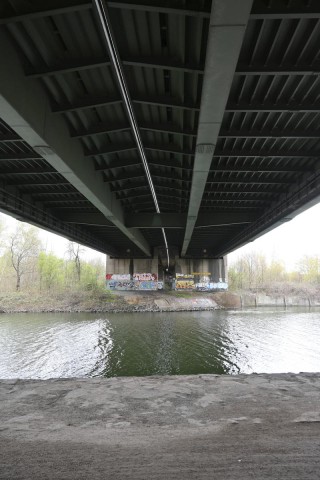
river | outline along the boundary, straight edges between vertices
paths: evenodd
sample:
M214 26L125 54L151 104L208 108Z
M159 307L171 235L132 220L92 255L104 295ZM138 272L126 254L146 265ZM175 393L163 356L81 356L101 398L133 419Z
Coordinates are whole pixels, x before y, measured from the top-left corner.
M287 309L264 309L257 309L202 312L105 314L1 314L0 319L0 378L35 378L70 377L163 375L212 373L221 374L316 371L320 371L320 310Z

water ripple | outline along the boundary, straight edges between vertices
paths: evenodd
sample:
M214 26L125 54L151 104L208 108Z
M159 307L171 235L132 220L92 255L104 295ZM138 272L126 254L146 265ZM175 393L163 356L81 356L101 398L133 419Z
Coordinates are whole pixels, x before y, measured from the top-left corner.
M0 320L0 378L40 378L86 376L116 376L215 373L231 373L320 371L320 310L253 309L242 311L190 312L147 314L109 314L103 317L92 314L39 314L1 315Z

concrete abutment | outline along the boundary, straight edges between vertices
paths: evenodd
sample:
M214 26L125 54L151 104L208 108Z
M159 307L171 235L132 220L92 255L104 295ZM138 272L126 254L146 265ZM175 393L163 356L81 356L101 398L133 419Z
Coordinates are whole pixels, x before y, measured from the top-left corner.
M212 282L228 282L227 256L219 258L181 258L176 255L170 265L170 274L174 276L176 273L189 275L195 273L207 274ZM154 254L152 258L114 258L107 256L106 265L106 274L117 274L121 275L139 273L149 273L156 274L161 281L166 273L166 263L162 261L158 253L158 249L155 249Z

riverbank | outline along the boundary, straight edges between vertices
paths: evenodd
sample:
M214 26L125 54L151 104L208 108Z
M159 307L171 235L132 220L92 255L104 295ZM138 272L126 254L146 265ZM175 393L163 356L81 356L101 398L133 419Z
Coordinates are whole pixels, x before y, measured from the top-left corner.
M177 292L173 291L167 292L160 291L156 292L115 292L101 291L97 292L87 291L75 291L56 294L22 293L13 293L0 296L0 311L3 313L21 313L70 312L148 312L177 311L214 310L228 305L236 307L239 303L238 299L227 292L218 295L219 304L215 299L215 295L197 292Z
M124 292L112 292L104 290L94 291L67 291L58 293L20 292L0 295L0 313L50 313L100 312L104 313L111 312L115 313L124 312L145 312L206 311L215 310L220 308L235 309L253 307L285 307L296 306L305 307L320 306L320 292L303 289L287 290L273 288L256 291L224 292L211 293L207 292L180 292L176 291Z
M21 381L9 380L0 382L1 421L0 452L0 478L8 480L29 479L115 479L215 479L219 480L256 478L260 480L273 478L318 480L320 465L319 449L320 445L319 435L320 413L319 409L320 373L304 374L274 374L226 376L210 375L159 377L104 378L37 381Z

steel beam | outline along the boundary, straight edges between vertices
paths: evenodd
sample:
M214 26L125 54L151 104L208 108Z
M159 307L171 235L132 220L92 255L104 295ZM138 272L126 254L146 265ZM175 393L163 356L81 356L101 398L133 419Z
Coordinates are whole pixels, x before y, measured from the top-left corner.
M275 130L266 129L260 130L244 130L223 130L219 132L219 138L264 138L268 139L279 138L320 138L320 131L314 130L297 130L293 129L289 130L285 129L283 130L279 129Z
M220 184L227 185L231 184L236 185L292 185L292 181L288 180L281 179L281 180L262 179L258 178L258 179L251 178L247 179L236 176L232 177L230 176L226 179L207 179L207 184Z
M313 113L311 112L320 113L320 102L309 103L311 102L297 103L293 105L289 103L278 102L274 103L262 102L264 103L256 102L249 103L241 102L237 103L230 102L227 106L225 112L251 112L262 113L277 112L282 113L286 112L295 113Z
M119 182L124 181L131 181L137 178L145 178L145 172L141 169L140 171L136 172L130 174L129 172L126 174L112 178L104 178L104 182L107 183Z
M118 227L121 232L145 254L150 256L151 252L146 240L138 230L128 230L125 226L123 220L124 216L121 204L102 179L96 174L93 164L84 158L80 143L74 139L70 139L67 126L63 119L51 114L48 99L45 92L38 83L30 78L26 80L16 52L6 35L5 31L0 31L0 46L3 63L0 75L0 108L2 117L11 128L32 147L41 153L44 159L63 176L99 210Z
M130 143L126 144L111 144L107 146L103 147L99 149L93 149L85 151L85 156L89 157L92 156L103 155L107 155L129 151L136 150L138 146L134 143ZM163 144L156 145L148 144L144 145L145 150L165 152L166 153L180 154L181 155L192 156L195 154L190 150L184 149L174 145L168 144L169 145Z
M78 197L78 199L83 200L83 196L78 192L73 191L65 192L67 191L61 192L60 191L54 192L49 191L43 192L39 192L37 191L30 194L33 199L40 198L44 199L49 198L47 199L59 197L64 197L68 200L73 200L77 201L77 198L69 198L72 197Z
M58 204L66 204L70 203L78 205L81 204L88 204L90 207L90 202L86 199L81 198L77 199L71 198L65 198L61 200L57 199L50 200L52 199L42 199L42 201L44 205L52 205L54 209L54 205Z
M236 185L232 187L226 187L222 184L223 185L213 187L211 190L205 188L204 195L221 194L235 194L240 193L244 195L258 194L265 195L274 195L281 192L278 187L276 188L270 188L268 185L266 189L262 189L267 185L263 185L253 186L256 188L252 188L251 184L246 184L246 186L241 184L237 187Z
M140 202L138 199L133 199L127 204L125 205L130 207L133 209L142 207L142 211L148 205L152 205L152 198L150 194L150 200L143 199L142 198ZM159 204L161 207L161 211L163 205L170 205L170 209L172 210L176 210L177 205L177 201L175 200L159 199Z
M149 188L147 184L144 182L137 183L133 184L130 180L125 183L122 183L122 185L117 187L113 189L113 191L118 192L128 191L137 189L146 188L144 189ZM166 182L160 183L158 179L154 184L155 188L164 188L185 192L186 190L182 185L181 183L176 183L175 180L171 181L170 183Z
M130 215L126 215L125 221L127 228L152 229L165 228L184 229L187 218L187 214L181 213L137 213L134 216ZM214 213L199 213L195 229L208 228L216 226L238 225L242 225L253 223L257 218L257 216L247 212L240 213L228 212L218 212ZM103 215L98 212L95 213L59 211L59 217L66 223L73 224L97 226L102 226L112 228L116 228L113 224L106 219Z
M131 130L131 126L126 123L119 124L107 123L102 122L100 123L74 132L70 135L75 138L79 138L89 136L105 134L122 132ZM180 135L190 137L195 137L197 133L193 130L185 129L182 130L175 126L169 123L167 124L148 124L139 122L139 129L142 131L149 131L158 133L162 133Z
M104 182L108 183L124 181L128 181L132 184L132 180L136 178L140 178L145 176L144 172L142 170L139 172L129 173L129 172L123 175L112 178L106 178L105 177ZM152 169L152 177L158 178L162 178L166 179L170 181L174 179L173 178L172 175L167 174L160 172L158 172L154 169ZM179 178L176 177L175 180L180 182L184 182L191 183L191 179Z
M104 58L75 58L66 60L58 64L51 66L38 66L37 68L27 69L25 73L28 78L40 78L44 77L51 76L92 69L106 67L110 67L111 63Z
M60 15L65 14L82 11L91 9L92 5L91 1L86 0L83 2L78 1L75 5L59 7L54 8L32 9L32 11L28 11L20 13L10 16L0 18L0 25L12 23L28 21L33 19L42 18L50 16Z
M0 174L1 176L5 176L10 175L10 176L37 175L62 175L54 169L50 168L34 168L24 169L26 168L20 169L22 168L16 169L11 168L9 169L2 169L0 170Z
M293 173L306 172L305 168L300 168L292 167L290 168L289 166L283 167L276 165L273 167L272 165L266 166L257 165L257 166L252 165L248 166L240 166L224 167L220 165L216 167L213 164L210 169L210 174L215 172L220 173L234 173L238 172L255 173Z
M136 166L140 166L142 162L138 159L136 160L119 160L109 161L107 167L97 167L95 171L104 171L106 172L112 169L125 169L129 167ZM186 170L188 171L193 169L184 165L180 162L174 159L170 160L166 159L161 159L157 160L153 159L148 159L149 165L179 169L180 170Z
M21 221L28 221L29 223L53 233L59 234L72 241L75 241L104 253L107 252L111 255L115 255L119 252L107 243L97 238L81 227L74 225L70 225L51 213L51 212L29 202L25 201L23 197L14 195L7 186L0 185L0 211L9 215Z
M165 1L153 0L146 1L146 0L142 3L138 3L136 0L132 1L108 1L108 8L127 9L136 11L140 11L156 13L162 13L170 15L174 15L194 17L207 19L210 18L210 11L199 8L186 8L184 7L180 8L176 8L172 6Z
M117 104L122 103L122 97L114 95L116 96L111 97L103 95L98 95L94 96L90 95L74 101L73 103L60 103L62 104L53 103L52 108L53 113L63 113L97 107L106 106L111 106ZM201 109L199 104L186 101L182 102L178 99L174 97L153 95L134 95L131 101L135 104L149 105L167 108L173 108L194 111L198 111Z
M131 228L173 228L184 229L187 221L187 214L181 213L164 213L160 214L138 213L133 216L126 216L126 225ZM257 217L254 215L247 213L243 213L241 214L228 212L222 213L217 212L208 214L204 213L199 213L195 228L207 228L215 226L242 224L248 224L253 222Z
M122 56L122 61L123 65L136 67L140 67L156 69L175 71L184 73L199 74L204 74L204 69L203 65L194 64L190 64L182 62L178 62L170 57L159 58L147 57L128 57Z
M129 143L127 144L110 144L100 149L96 149L86 150L84 154L87 157L103 155L109 155L117 153L121 153L127 151L137 150L137 145L134 143Z
M238 198L208 198L204 197L202 200L202 205L209 204L217 204L232 203L238 205L242 203L267 204L269 204L273 202L273 200L267 199L258 199L254 198L256 199L249 198L251 199L236 197Z
M117 228L113 223L106 219L106 218L102 213L98 212L85 212L69 211L71 212L65 211L61 211L58 209L52 211L56 211L58 216L66 223L71 224L75 224L93 226L100 226L112 228L114 229Z
M26 182L20 182L22 181L17 179L17 181L10 180L6 182L6 185L13 186L23 190L23 189L35 186L66 186L70 185L70 182L66 180L55 180L35 179L30 179Z
M46 66L30 69L26 72L27 78L40 78L48 76L53 76L59 74L64 74L72 72L105 67L111 67L111 62L103 58L96 57L98 58L74 58L56 65L50 66ZM163 58L143 57L124 57L122 60L123 65L135 67L141 67L155 69L168 70L194 74L203 74L203 65L188 64L177 62L168 57Z
M169 145L163 144L156 145L146 144L145 147L146 150L154 151L158 151L168 153L178 154L188 156L194 156L194 152L191 150L185 149L174 145L168 144Z
M72 131L71 136L73 138L80 138L97 135L113 133L118 133L132 130L129 124L124 122L120 123L109 123L101 122L101 123L84 128Z
M110 106L122 103L122 98L118 95L111 97L103 95L97 96L88 95L88 96L75 100L73 103L68 102L57 104L59 103L52 102L52 113L64 113L86 109L94 108L104 106Z
M226 107L225 112L260 112L264 113L273 112L293 112L291 113L299 112L303 113L320 112L320 106L319 102L310 103L306 102L299 104L293 104L280 102L274 103L262 102L264 103L256 102L249 103L241 102L239 103L229 102ZM104 106L110 106L121 103L122 99L117 96L112 97L104 96L90 96L90 95L74 101L73 103L63 103L59 104L53 103L52 110L55 113L63 113L97 107ZM133 103L172 108L196 111L200 111L200 105L196 103L187 102L181 102L177 99L173 97L157 96L140 96L134 95L132 99Z
M255 4L250 15L250 20L285 20L296 19L300 20L307 19L320 19L320 10L319 6L315 6L309 7L307 5L303 8L295 7L289 7L285 8L280 4L278 8L269 8L263 5Z
M212 4L205 68L201 100L200 114L196 144L197 144L195 157L191 190L185 234L181 254L185 256L193 233L202 199L224 113L232 82L252 4L252 0L244 0L240 2L236 0L216 0Z
M315 151L303 150L291 150L279 148L279 149L272 148L268 149L262 148L264 149L230 149L232 150L224 149L220 150L216 149L213 158L259 158L263 159L270 158L268 159L277 158L320 158L320 152Z
M211 17L209 11L196 8L176 8L169 6L166 1L156 1L152 0L152 1L139 4L135 2L125 1L108 1L108 8L125 10L125 9L129 10L147 12L193 17L206 19ZM87 0L83 1L79 1L73 5L55 8L34 10L30 12L21 13L16 15L4 17L0 18L0 25L9 23L22 22L34 19L71 13L88 10L92 8L92 2Z
M42 157L36 153L32 152L28 151L30 152L13 153L1 152L0 155L0 161L15 160L37 160L42 159ZM3 114L1 118L4 118Z
M312 65L291 65L287 66L278 65L274 66L254 65L238 65L237 69L235 73L236 76L260 76L267 75L278 76L276 75L287 76L293 75L300 76L311 76L320 75L320 68Z
M7 143L5 142L10 142L14 141L16 142L21 140L17 134L13 132L5 132L7 133L0 134L0 143L2 142Z

